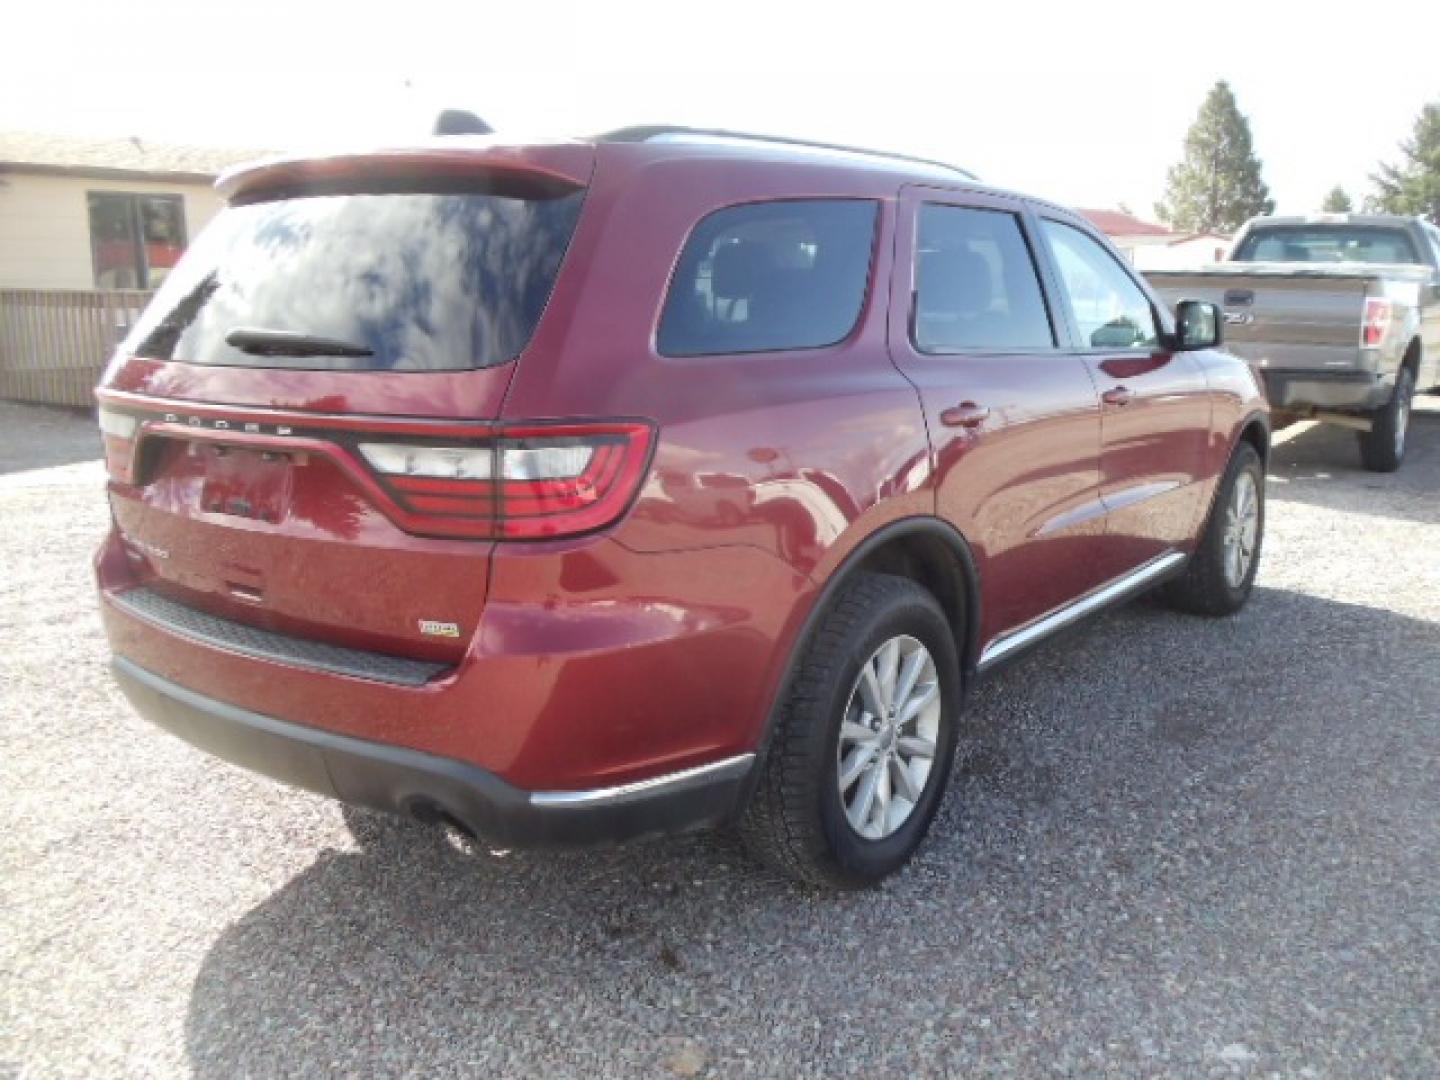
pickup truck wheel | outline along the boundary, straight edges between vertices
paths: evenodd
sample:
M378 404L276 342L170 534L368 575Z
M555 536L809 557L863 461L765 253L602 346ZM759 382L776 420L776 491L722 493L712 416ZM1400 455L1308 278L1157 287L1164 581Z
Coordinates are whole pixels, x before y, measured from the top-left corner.
M1163 586L1162 597L1172 606L1195 615L1220 616L1237 612L1250 597L1258 568L1264 525L1264 467L1256 450L1247 442L1241 442L1232 456L1218 488L1209 519L1195 551L1181 576Z
M1378 472L1392 472L1397 470L1403 462L1415 385L1413 372L1406 366L1398 374L1390 402L1373 416L1372 431L1359 435L1362 462L1367 470Z
M738 825L741 837L756 859L793 877L815 884L844 887L870 886L901 867L920 844L936 813L953 761L961 683L957 650L946 617L931 594L907 578L865 572L844 588L809 641L778 715L758 782Z

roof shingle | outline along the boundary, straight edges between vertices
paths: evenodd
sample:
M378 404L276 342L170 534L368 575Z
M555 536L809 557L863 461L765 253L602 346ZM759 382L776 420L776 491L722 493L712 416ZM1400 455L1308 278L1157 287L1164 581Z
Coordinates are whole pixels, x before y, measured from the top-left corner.
M162 178L209 181L234 164L268 155L264 150L184 146L156 143L138 138L108 138L25 132L0 132L0 170Z
M1165 226L1145 221L1120 210L1080 209L1080 213L1099 229L1108 236L1172 236L1172 231Z

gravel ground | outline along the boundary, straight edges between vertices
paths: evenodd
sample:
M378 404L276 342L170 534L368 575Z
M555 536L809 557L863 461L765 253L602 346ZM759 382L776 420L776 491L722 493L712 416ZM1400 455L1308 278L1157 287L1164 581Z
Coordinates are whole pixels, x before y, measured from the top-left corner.
M1440 1070L1440 411L1434 398L1416 418L1414 457L1397 477L1360 473L1349 434L1305 425L1285 432L1275 457L1265 558L1254 603L1227 622L1180 617L1142 600L1000 673L973 698L961 770L919 862L877 893L819 895L754 869L724 837L705 837L570 855L494 855L400 827L357 847L335 806L216 763L134 718L110 683L86 562L103 529L102 472L89 420L0 403L0 783L7 794L0 840L0 1076L235 1074L706 1075L995 1074L1435 1077Z

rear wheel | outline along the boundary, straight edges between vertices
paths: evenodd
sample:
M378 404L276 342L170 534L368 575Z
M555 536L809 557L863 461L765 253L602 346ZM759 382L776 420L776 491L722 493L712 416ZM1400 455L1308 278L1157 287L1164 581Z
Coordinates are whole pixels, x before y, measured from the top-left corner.
M1162 597L1173 606L1191 613L1214 616L1227 615L1239 610L1250 597L1257 572L1264 527L1264 469L1258 453L1250 443L1242 441L1235 451L1218 487L1210 518L1184 573L1163 587Z
M780 711L758 783L739 826L748 849L762 861L797 878L817 883L852 887L873 884L901 867L919 846L937 810L953 760L960 689L959 659L948 622L932 595L909 579L867 572L847 586L818 626Z
M1415 385L1414 373L1406 366L1398 374L1390 403L1373 415L1372 431L1358 434L1362 461L1367 470L1379 472L1393 472L1399 468L1404 458Z

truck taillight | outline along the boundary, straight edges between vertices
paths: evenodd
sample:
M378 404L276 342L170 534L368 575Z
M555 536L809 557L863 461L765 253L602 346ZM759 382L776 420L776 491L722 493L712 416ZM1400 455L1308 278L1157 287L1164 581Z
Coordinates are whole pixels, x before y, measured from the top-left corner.
M1363 347L1373 347L1382 345L1389 332L1392 315L1392 306L1389 300L1382 298L1368 298L1365 305L1361 343Z
M527 539L568 536L603 528L619 518L639 488L649 461L653 432L647 424L630 422L600 422L558 425L508 426L481 442L464 445L437 445L407 441L362 441L358 447L360 455L389 488L397 504L427 533L431 522L441 534L482 538Z

